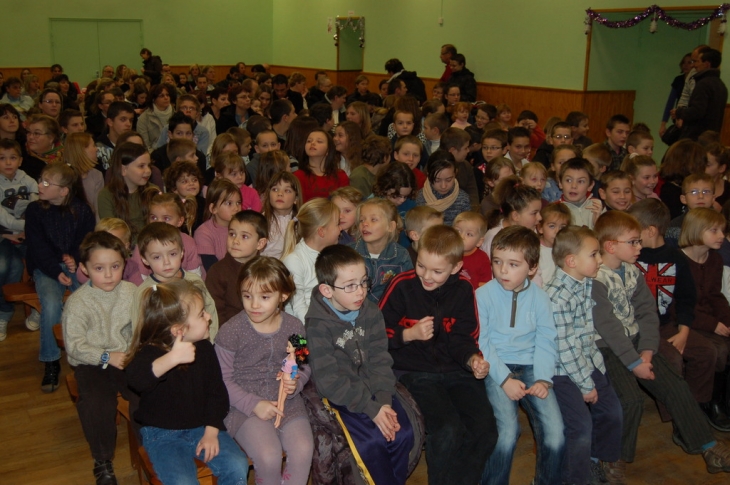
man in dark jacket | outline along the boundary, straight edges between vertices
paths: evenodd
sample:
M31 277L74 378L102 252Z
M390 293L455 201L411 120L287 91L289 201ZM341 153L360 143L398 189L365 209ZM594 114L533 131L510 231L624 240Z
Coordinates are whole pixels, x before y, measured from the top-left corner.
M407 92L418 99L420 103L426 102L425 84L417 75L416 71L406 71L401 61L396 58L394 58L387 61L384 68L391 77L391 80L397 77L398 78L404 81L407 87Z
M303 98L301 94L290 89L288 79L284 74L277 74L272 78L272 82L274 94L274 100L282 99L289 100L295 108L295 113L299 113L303 108Z
M153 56L150 50L144 47L139 53L143 60L143 74L150 77L151 83L153 85L159 84L161 80L162 68L162 62L160 56Z
M454 54L450 60L451 74L448 84L450 86L458 86L460 90L460 101L467 102L472 102L476 101L477 91L477 87L474 75L469 69L465 67L465 56L462 54Z
M697 72L694 77L695 85L687 107L677 108L676 117L683 121L682 138L689 138L696 140L704 131L711 130L720 132L722 128L725 107L728 97L728 92L726 86L720 78L720 72L719 68L722 58L721 53L713 48L700 53L699 60L694 61L694 67Z

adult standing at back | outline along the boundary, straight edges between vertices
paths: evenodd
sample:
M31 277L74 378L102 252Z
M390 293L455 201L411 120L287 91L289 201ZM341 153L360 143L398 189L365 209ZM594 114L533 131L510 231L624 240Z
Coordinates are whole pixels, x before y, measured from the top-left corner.
M445 64L445 69L439 81L443 83L448 83L452 74L452 70L450 64L451 59L458 53L456 47L450 44L446 44L441 47L440 56L441 62Z
M143 74L149 77L152 85L160 84L162 71L162 62L160 56L153 56L151 51L147 48L143 48L139 53L143 60Z
M682 120L682 138L690 138L697 141L698 136L705 131L710 130L721 132L725 107L728 97L727 88L721 79L719 67L723 58L720 52L714 49L708 49L699 54L699 59L694 62L694 67L697 72L693 77L695 85L689 100L688 106L678 108L675 114L678 120Z
M449 86L458 86L460 91L460 101L468 102L472 102L476 101L477 91L477 87L474 75L465 65L466 60L464 54L455 54L450 61L451 71L452 71L450 79L448 83Z
M419 103L423 103L426 99L425 86L423 81L417 76L417 72L413 71L406 71L401 61L396 58L388 60L385 64L385 69L390 77L389 82L397 78L403 80L405 83L407 88L407 92L418 99Z

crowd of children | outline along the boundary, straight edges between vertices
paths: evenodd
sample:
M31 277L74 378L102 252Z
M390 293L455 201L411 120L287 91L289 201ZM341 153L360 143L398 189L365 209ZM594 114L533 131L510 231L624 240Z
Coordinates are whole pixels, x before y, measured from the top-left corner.
M118 391L130 402L135 428L161 482L179 484L195 478L194 457L204 461L223 484L245 483L251 458L258 484L307 484L318 444L310 424L304 387L313 387L342 428L361 474L370 483L404 485L419 431L403 393L409 394L423 416L429 484L508 484L519 430L518 407L526 410L536 441L535 485L626 483L626 464L634 461L645 390L660 403L661 414L673 420L673 441L689 454L701 454L710 473L730 472L730 449L711 430L730 431L730 239L724 235L730 219L730 182L724 179L730 155L714 132L673 144L659 165L653 158L652 133L619 113L607 120L605 143L587 139L588 116L576 111L541 128L531 110L519 113L513 126L510 106L459 102L459 90L439 85L424 106L402 92L404 83L396 79L384 99L367 91L368 79L360 75L355 94L320 77L304 109L299 92L279 90L281 78L261 76L178 97L175 85L152 86L148 108L105 94L100 80L88 133L76 133L80 112L36 112L0 104L0 234L0 285L20 281L24 265L35 283L43 310L26 318L27 329L40 330L39 361L46 363L41 389L51 393L59 387L60 357L52 326L62 322L66 353L79 385L78 415L93 458L96 484L114 484L115 408ZM0 296L0 342L15 309ZM291 89L304 80L292 74Z

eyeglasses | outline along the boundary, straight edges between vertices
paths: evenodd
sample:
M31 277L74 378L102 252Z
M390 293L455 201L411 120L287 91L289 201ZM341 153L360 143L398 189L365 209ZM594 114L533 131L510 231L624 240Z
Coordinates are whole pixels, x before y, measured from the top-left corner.
M558 140L569 140L573 137L570 135L551 135L551 138Z
M55 186L62 187L64 186L60 184L56 184L43 179L41 179L38 181L39 185L40 185L44 187Z
M371 281L367 276L361 283L355 283L347 285L343 287L338 287L334 285L330 285L334 288L343 290L346 293L352 293L356 291L362 286L366 291L369 289Z
M624 243L629 245L633 247L641 246L642 244L642 239L633 239L635 240L630 240L626 241L614 240L610 242L614 242L619 243Z
M690 195L697 196L701 194L704 196L711 195L714 191L710 189L693 189L689 191L688 190L687 195Z
M38 137L50 134L46 132L27 132L27 137Z

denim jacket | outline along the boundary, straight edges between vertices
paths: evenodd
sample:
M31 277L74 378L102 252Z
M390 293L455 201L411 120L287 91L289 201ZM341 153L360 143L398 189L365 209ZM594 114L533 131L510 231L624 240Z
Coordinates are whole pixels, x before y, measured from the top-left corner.
M405 271L413 269L413 264L406 248L395 242L389 242L377 259L371 258L366 244L364 240L359 239L353 244L349 244L364 258L368 276L371 281L371 286L368 293L368 299L376 303L378 303L386 288L390 281L397 275Z

